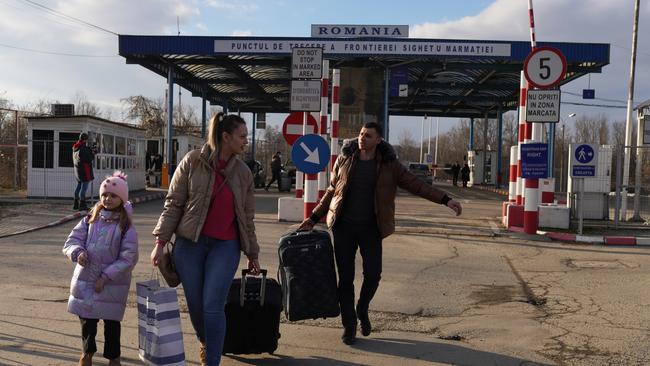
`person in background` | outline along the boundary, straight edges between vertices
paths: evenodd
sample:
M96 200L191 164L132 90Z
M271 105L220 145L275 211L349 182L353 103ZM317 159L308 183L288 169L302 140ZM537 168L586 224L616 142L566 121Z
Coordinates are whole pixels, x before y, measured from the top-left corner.
M463 187L467 187L468 182L470 178L470 169L467 163L466 162L461 170L461 174L462 184Z
M94 179L93 168L92 164L96 153L95 149L89 146L87 142L89 136L85 133L81 133L78 140L73 146L73 161L75 177L78 183L74 193L74 202L73 209L78 210L86 211L89 209L86 203L86 192L90 182Z
M267 192L273 182L277 181L279 191L281 187L281 173L282 169L281 156L281 152L278 151L273 155L271 165L272 176L271 180L265 188Z

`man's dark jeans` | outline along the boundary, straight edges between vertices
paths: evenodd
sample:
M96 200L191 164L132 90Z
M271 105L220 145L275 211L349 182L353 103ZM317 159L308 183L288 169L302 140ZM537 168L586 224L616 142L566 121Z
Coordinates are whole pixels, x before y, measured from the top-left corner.
M339 278L339 284L338 288L342 322L344 327L356 326L357 320L354 304L355 291L354 293L355 261L357 249L359 247L362 258L363 272L363 282L358 303L359 308L366 311L378 287L380 281L382 268L382 240L376 223L362 224L342 222L337 222L333 228L335 255Z

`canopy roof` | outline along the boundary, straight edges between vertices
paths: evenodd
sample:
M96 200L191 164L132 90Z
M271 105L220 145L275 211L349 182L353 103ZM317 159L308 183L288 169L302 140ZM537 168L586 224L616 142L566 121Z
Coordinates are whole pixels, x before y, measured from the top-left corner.
M408 97L389 97L389 115L396 115L458 117L482 117L487 113L493 118L499 109L504 111L517 109L521 74L524 61L531 49L529 42L513 41L418 39L409 38L323 38L241 37L166 36L119 35L119 54L125 58L128 64L138 64L166 78L169 66L174 65L174 82L192 92L193 96L204 97L212 104L227 105L229 109L244 112L289 112L292 47L322 47L324 58L330 60L330 68L365 67L394 70L399 69L408 76ZM609 44L539 42L538 46L549 46L562 50L567 60L567 72L562 85L588 73L599 72L609 63L610 49Z

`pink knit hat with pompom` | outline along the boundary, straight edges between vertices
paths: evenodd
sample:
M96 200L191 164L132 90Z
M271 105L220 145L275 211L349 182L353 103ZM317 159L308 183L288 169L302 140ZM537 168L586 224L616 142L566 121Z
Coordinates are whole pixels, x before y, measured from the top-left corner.
M99 194L102 195L106 192L110 192L118 196L124 204L128 201L129 189L128 190L127 176L121 171L115 171L112 176L107 176L105 180L101 182Z

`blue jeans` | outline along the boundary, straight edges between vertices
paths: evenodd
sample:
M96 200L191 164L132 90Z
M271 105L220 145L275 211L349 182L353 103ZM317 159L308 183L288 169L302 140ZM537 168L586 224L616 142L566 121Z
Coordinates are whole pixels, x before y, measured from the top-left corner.
M207 365L212 366L219 365L225 337L226 321L224 308L229 290L240 260L240 248L238 240L223 241L201 235L197 243L184 238L177 239L173 254L174 262L183 286L191 321L198 338L206 347Z
M83 182L79 181L76 188L74 194L75 199L80 199L78 198L85 200L86 196L86 191L89 185L90 181Z

